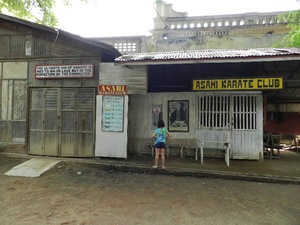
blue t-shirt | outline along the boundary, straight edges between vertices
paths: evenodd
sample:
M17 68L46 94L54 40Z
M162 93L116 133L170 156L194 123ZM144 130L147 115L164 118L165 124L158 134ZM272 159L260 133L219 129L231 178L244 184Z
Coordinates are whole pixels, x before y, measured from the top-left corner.
M166 140L165 139L168 132L169 131L165 128L157 128L155 131L156 136L155 137L155 144L156 144L160 142L166 143Z

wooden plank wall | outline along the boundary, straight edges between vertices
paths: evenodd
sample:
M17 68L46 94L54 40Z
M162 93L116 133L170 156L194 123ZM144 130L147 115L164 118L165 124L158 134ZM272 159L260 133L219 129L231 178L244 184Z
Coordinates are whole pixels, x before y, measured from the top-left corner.
M92 59L51 59L49 60L40 60L25 62L20 61L2 62L0 60L0 142L19 143L25 144L27 133L26 123L28 99L27 94L28 88L35 87L92 87L95 91L99 81L99 59L90 60ZM42 80L44 79L36 80L35 77L35 65L48 64L86 64L84 63L94 64L94 77L87 79L54 79Z
M27 95L27 62L0 62L0 100L0 142L4 142L17 143L25 144L26 136L26 129Z
M59 59L37 60L33 60L28 62L28 86L31 87L93 87L96 89L97 86L99 81L99 65L100 59L78 59L74 58L76 59ZM55 65L58 64L62 64L66 65L75 64L93 64L94 66L94 76L93 78L81 79L80 78L76 79L35 79L35 66L38 65Z
M168 128L168 116L167 114L168 100L189 100L189 132L172 132L172 137L169 141L169 143L176 144L193 145L196 125L194 121L195 119L195 94L190 92L181 92L179 93L149 93L146 95L131 95L129 99L129 112L128 117L129 121L128 136L129 137L128 144L129 153L138 153L142 152L147 151L148 145L153 143L151 136L154 131L152 128L152 105L162 105L163 120Z
M168 120L167 109L169 100L189 100L189 132L171 132L172 138L167 142L170 144L175 144L184 145L192 147L195 145L195 138L199 131L197 127L197 97L202 93L181 92L179 93L149 93L146 95L131 95L129 99L129 113L128 117L129 121L128 136L128 149L129 153L145 153L150 151L148 145L153 143L151 136L154 130L152 127L152 105L162 105L163 119L168 129ZM262 113L262 96L257 95L257 130L245 129L228 129L224 130L220 129L200 129L201 134L204 138L217 139L214 135L231 135L231 157L238 159L259 159L263 149L262 140L262 120L263 122ZM205 93L204 95L209 95L209 93ZM237 95L236 91L233 95Z
M94 48L78 41L68 38L64 37L58 33L57 34L39 30L1 20L0 21L0 59L17 58L45 57L94 57L101 58L102 54L98 48Z
M135 66L134 68L117 65L113 63L100 63L100 75L99 84L114 85L127 85L128 94L145 94L147 91L147 70L146 66Z
M90 87L95 90L99 82L99 63L102 59L103 52L99 51L99 48L94 48L89 45L62 35L44 31L0 19L0 142L19 143L25 144L27 136L27 122L28 112L27 108L28 102L28 93L29 88L42 87L54 87L58 88L63 87L71 87L75 88ZM50 64L94 64L94 77L87 79L44 79L35 80L35 65L48 65Z

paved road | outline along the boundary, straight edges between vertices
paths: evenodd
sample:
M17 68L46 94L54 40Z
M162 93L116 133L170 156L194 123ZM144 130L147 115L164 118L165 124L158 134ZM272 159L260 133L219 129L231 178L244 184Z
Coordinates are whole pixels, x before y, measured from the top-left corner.
M26 160L22 159L10 158L0 155L0 225L59 224L91 224L116 225L131 224L160 224L165 225L172 224L245 224L300 225L300 185L262 183L213 179L204 179L188 177L127 173L100 170L96 166L67 162L60 163L55 168L38 178L31 178L9 177L3 175L8 169Z

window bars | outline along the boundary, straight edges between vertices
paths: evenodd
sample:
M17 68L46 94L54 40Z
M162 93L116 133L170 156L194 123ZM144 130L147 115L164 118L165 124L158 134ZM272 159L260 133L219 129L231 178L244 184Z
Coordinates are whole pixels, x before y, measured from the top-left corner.
M256 105L257 103L256 96L244 95L222 95L217 96L213 95L206 95L204 96L198 96L197 101L197 122L198 128L217 129L225 129L244 130L255 129L257 128L256 123L257 109Z

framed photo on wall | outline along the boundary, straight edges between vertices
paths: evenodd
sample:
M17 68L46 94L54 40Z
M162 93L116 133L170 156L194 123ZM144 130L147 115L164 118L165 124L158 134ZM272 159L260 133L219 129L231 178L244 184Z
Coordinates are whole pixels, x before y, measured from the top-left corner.
M168 131L173 132L188 132L189 130L189 101L187 100L172 100L168 101Z

